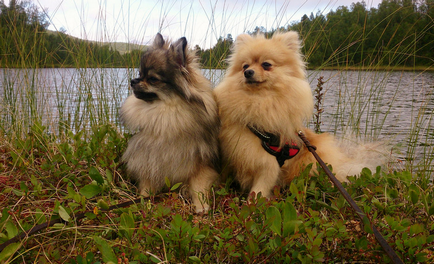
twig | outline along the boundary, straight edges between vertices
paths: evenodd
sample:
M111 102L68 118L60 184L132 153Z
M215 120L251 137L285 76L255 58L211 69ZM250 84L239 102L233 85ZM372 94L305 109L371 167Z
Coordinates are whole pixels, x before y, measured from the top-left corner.
M314 115L314 121L315 127L314 131L317 133L320 133L321 131L321 127L320 129L321 123L321 114L323 113L323 109L321 107L322 102L324 93L322 93L324 81L323 80L323 76L320 76L318 79L317 87L316 88L314 92L315 92L315 99L316 99L314 107L316 111L316 112Z

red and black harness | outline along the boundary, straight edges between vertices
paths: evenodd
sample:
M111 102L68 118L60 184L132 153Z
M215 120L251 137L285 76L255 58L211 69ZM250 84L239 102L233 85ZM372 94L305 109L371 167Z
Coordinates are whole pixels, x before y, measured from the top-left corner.
M281 136L266 132L262 132L253 126L249 125L248 126L252 133L253 133L261 140L261 144L264 149L270 154L276 157L278 163L281 168L285 161L294 157L299 153L300 149L294 141L288 142L282 147L280 147L280 137Z

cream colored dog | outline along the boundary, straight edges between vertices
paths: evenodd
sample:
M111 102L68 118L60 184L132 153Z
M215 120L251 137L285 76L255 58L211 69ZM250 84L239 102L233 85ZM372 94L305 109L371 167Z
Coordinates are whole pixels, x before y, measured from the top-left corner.
M225 79L214 89L216 97L222 126L219 137L225 173L232 172L243 188L270 198L272 188L279 183L288 183L302 171L308 164L317 162L302 143L297 133L301 130L312 144L317 146L317 153L328 163L332 165L334 173L340 181L345 181L347 176L359 174L362 168L367 166L374 168L384 160L366 150L367 145L357 145L349 151L340 147L338 142L330 134L316 134L304 126L313 114L313 99L310 87L306 78L305 66L300 51L300 41L297 32L275 33L271 39L267 39L262 35L253 36L247 35L239 35L234 44Z

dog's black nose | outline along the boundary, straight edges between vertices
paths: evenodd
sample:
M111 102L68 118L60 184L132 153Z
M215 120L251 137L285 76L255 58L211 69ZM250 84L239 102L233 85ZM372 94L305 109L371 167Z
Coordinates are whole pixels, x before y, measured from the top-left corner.
M249 78L253 77L254 73L254 70L248 69L250 70L246 70L244 73L245 78Z
M139 83L140 81L140 79L138 78L134 79L132 79L131 82L131 86L133 86Z

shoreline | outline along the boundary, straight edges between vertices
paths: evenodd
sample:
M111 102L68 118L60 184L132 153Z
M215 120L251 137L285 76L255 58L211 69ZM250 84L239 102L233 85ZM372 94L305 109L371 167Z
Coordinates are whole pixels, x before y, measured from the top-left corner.
M348 66L344 67L307 67L307 70L320 70L341 71L403 71L410 72L408 71L421 72L434 72L434 67L432 66L417 66L413 67L399 66L374 66L376 67L364 66L360 67L354 66Z
M367 66L358 67L358 66L335 67L306 67L306 70L316 71L320 71L324 70L329 71L390 71L423 72L434 72L434 65L432 66L417 66L413 67L399 66L377 66L373 67ZM66 65L62 66L50 65L52 66L38 67L11 67L5 66L7 67L0 66L0 69L47 69L66 68L64 69L73 68L77 69L88 68L90 69L95 68L137 68L135 67L110 66L90 67L78 67L71 65ZM214 68L212 67L204 67L200 68L208 70L212 69L219 70L224 70L227 68L219 67Z

